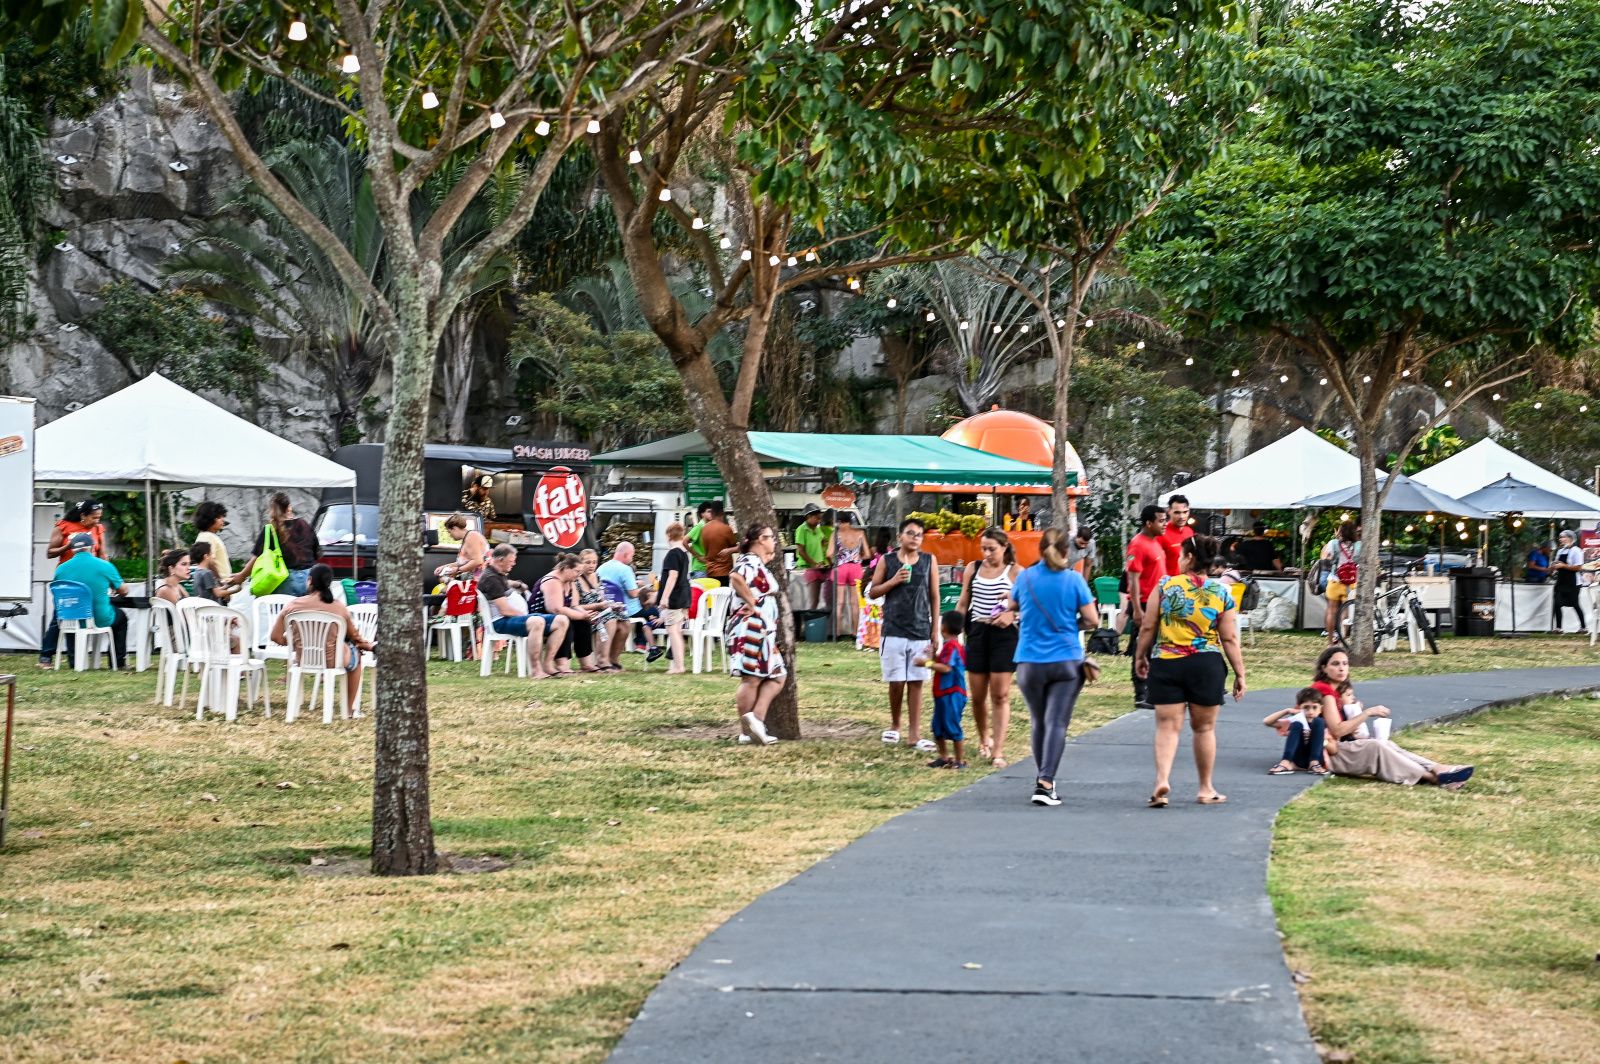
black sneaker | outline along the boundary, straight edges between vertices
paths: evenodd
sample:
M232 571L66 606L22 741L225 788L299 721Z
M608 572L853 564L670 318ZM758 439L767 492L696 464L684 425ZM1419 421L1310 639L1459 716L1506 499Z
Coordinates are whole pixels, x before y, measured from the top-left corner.
M653 663L663 656L666 652L666 648L658 645L650 648L647 653L647 663Z
M1044 806L1058 806L1062 803L1053 786L1047 788L1042 784L1036 784L1031 800L1032 804Z

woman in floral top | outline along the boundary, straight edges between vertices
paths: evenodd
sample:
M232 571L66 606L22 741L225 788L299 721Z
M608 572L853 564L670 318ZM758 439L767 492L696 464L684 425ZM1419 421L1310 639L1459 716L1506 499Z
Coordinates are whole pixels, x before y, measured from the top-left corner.
M1206 575L1218 551L1216 539L1198 534L1184 541L1180 548L1181 575L1168 577L1150 592L1139 635L1135 661L1136 675L1148 679L1150 699L1155 706L1156 728L1154 743L1156 778L1148 806L1162 809L1168 804L1170 770L1180 741L1184 712L1188 709L1199 783L1197 803L1218 805L1227 799L1213 787L1212 772L1215 759L1215 724L1224 696L1227 672L1224 655L1234 670L1233 695L1241 700L1247 688L1232 597L1223 583Z
M741 678L736 698L743 733L758 743L769 744L778 741L763 727L769 706L782 688L787 671L778 646L779 608L775 578L767 567L778 547L772 526L757 524L748 529L736 550L730 581L736 600L726 622L725 639L731 673Z

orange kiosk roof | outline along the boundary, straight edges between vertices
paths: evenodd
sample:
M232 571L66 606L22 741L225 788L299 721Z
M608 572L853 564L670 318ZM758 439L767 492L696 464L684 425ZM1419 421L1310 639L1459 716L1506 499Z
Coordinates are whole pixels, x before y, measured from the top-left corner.
M942 434L943 439L992 454L1048 468L1052 465L1055 440L1054 426L1024 412L1002 410L997 407L964 419ZM1049 495L1052 490L1048 486L1026 487L1018 486L970 485L960 486L916 485L914 490L923 492L988 494L998 492L1010 495ZM1067 471L1076 475L1077 486L1069 489L1069 494L1086 495L1090 493L1085 483L1085 471L1080 458L1069 441L1064 444Z

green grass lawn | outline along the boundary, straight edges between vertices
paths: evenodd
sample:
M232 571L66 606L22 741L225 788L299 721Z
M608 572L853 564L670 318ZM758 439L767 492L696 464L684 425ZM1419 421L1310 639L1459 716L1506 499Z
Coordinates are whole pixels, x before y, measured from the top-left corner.
M1549 699L1487 713L1456 724L1407 732L1402 745L1445 763L1476 763L1479 775L1459 794L1349 780L1331 780L1290 803L1277 825L1269 883L1291 966L1313 976L1300 990L1313 1032L1321 1044L1362 1064L1429 1064L1440 1061L1504 1064L1600 1061L1600 760L1600 700Z
M532 683L501 675L482 681L471 664L433 664L433 811L442 852L509 861L505 871L398 881L337 873L365 867L372 745L369 720L323 726L317 714L283 725L281 683L275 685L275 719L247 715L233 725L151 705L155 675L40 674L20 655L12 834L0 858L0 1060L318 1061L491 1059L588 1062L602 1059L650 989L700 938L752 899L894 815L969 782L979 774L929 771L923 756L876 741L888 718L874 657L840 647L804 647L800 664L805 741L758 749L738 746L727 677L642 675ZM1594 661L1582 640L1447 641L1443 656L1385 655L1371 675ZM1314 636L1265 635L1247 653L1253 687L1303 685L1320 646ZM1081 699L1075 734L1129 708L1124 660ZM1026 712L1017 711L1009 753L1027 752ZM1553 818L1566 810L1564 796L1539 797Z

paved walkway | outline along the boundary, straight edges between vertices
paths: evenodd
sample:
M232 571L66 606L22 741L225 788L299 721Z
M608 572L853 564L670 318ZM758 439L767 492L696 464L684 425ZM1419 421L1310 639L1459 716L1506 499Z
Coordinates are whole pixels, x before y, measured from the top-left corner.
M1152 713L1133 713L1081 737L1069 746L1057 787L1065 803L1056 809L1029 807L1033 763L1025 761L892 820L756 901L708 937L653 993L612 1056L618 1062L774 1064L808 1060L879 1062L1054 1061L1318 1064L1284 960L1264 884L1273 822L1279 808L1315 780L1311 775L1268 777L1279 743L1259 719L1292 699L1293 691L1258 692L1225 708L1219 726L1218 786L1231 800L1221 808L1193 805L1195 778L1187 737L1178 755L1172 806L1160 812L1143 808L1151 776ZM1489 672L1361 682L1363 701L1392 708L1397 727L1537 694L1600 688L1600 667Z

